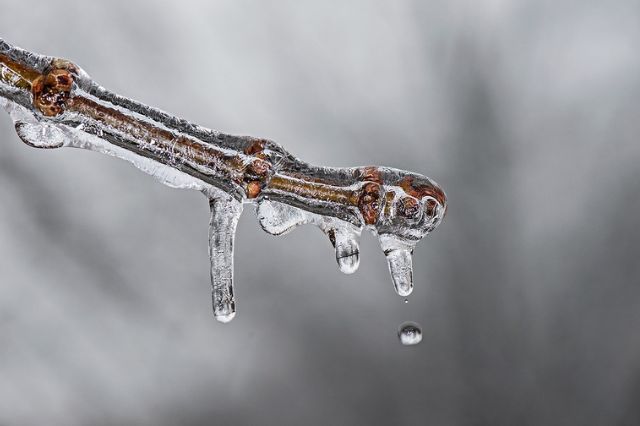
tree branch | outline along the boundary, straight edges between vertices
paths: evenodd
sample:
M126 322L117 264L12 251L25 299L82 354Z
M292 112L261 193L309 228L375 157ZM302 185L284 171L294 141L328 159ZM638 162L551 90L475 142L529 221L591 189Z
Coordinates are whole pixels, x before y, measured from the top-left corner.
M77 147L98 151L122 158L173 187L199 189L212 200L212 225L234 227L213 232L211 252L214 301L224 299L224 306L217 306L218 318L224 321L231 319L235 310L232 283L233 262L227 257L232 255L234 229L243 202L257 203L259 221L265 231L278 235L304 223L316 224L326 233L336 250L336 258L342 271L350 273L356 270L359 258L357 238L364 227L378 235L388 260L396 291L403 296L412 290L411 255L416 242L437 227L446 213L446 196L433 180L419 174L378 166L343 168L318 167L302 162L275 143L267 139L230 135L207 129L148 106L110 92L97 84L81 68L67 60L43 56L22 50L0 40L0 97L15 123L17 133L25 143L38 148Z

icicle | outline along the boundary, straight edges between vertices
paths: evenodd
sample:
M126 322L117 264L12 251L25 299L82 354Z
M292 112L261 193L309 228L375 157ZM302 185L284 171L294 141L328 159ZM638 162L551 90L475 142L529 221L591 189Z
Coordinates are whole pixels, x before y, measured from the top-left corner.
M233 247L237 223L242 211L242 203L221 192L215 198L210 198L211 217L209 231L209 251L211 267L212 298L214 315L217 320L224 323L231 321L234 317L236 311L233 284Z
M401 296L407 296L413 291L412 262L412 254L414 244L395 236L383 234L379 238L383 250L388 262L389 269L396 293Z

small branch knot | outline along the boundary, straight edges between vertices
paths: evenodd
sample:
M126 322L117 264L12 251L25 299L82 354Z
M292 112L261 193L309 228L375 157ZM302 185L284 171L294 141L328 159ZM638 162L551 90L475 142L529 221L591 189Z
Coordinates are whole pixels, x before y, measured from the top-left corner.
M59 115L63 112L70 95L74 79L72 73L67 69L58 68L52 70L36 79L32 85L33 104L44 116L53 117Z

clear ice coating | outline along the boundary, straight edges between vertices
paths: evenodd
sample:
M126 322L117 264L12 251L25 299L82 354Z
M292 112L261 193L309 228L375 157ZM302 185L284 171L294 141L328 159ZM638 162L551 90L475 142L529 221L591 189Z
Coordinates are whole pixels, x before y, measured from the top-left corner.
M391 168L373 166L338 168L313 166L298 159L270 140L243 136L233 136L210 130L111 92L97 84L79 67L68 61L30 53L0 40L0 104L10 115L21 140L32 147L43 148L73 147L91 150L123 159L165 184L175 188L200 190L209 200L211 215L209 234L213 312L218 321L228 322L235 316L236 308L233 283L233 249L236 226L245 203L254 203L260 226L269 234L282 235L301 225L314 224L325 234L333 247L337 264L342 273L351 274L357 270L360 259L358 239L365 228L377 235L386 258L396 294L407 297L413 290L412 254L416 243L440 224L446 212L446 196L440 187L426 176ZM418 326L401 333L401 340L421 339Z
M402 345L409 346L419 344L422 340L422 331L421 327L417 323L411 322L405 322L399 327L398 332L398 337Z

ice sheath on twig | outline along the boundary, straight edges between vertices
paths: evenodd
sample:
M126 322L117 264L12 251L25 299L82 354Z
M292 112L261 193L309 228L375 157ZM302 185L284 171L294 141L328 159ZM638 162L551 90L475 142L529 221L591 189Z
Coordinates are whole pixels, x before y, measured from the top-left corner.
M244 203L255 203L260 226L269 234L280 235L301 224L315 224L326 234L334 248L340 271L354 273L359 263L358 237L364 227L377 235L387 259L395 290L402 297L413 291L412 253L416 243L440 224L446 212L445 192L432 180L419 174L378 166L339 168L314 166L301 161L270 140L251 137L229 135L193 124L156 109L110 92L96 83L80 68L69 61L31 53L13 46L0 39L0 102L13 119L18 136L28 145L40 148L72 147L89 149L124 159L171 187L197 189L210 199L211 217L209 237L214 314L219 321L229 322L235 314L233 283L233 249L235 229Z

